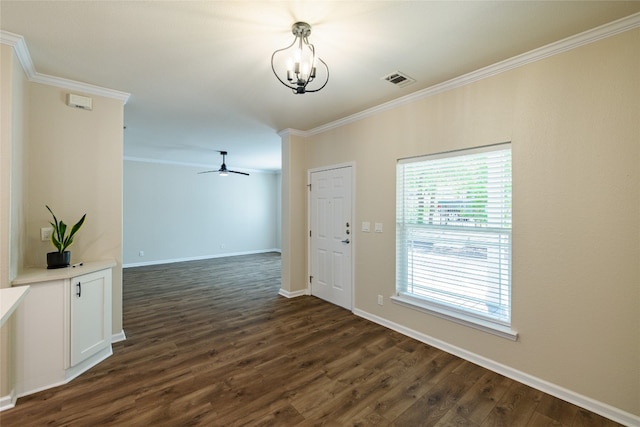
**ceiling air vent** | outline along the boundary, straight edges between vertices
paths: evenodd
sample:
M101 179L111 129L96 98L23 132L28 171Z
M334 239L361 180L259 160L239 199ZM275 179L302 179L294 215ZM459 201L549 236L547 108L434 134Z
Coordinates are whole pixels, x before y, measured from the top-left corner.
M382 78L382 79L387 81L401 88L409 85L415 83L415 79L412 78L398 71L396 71Z

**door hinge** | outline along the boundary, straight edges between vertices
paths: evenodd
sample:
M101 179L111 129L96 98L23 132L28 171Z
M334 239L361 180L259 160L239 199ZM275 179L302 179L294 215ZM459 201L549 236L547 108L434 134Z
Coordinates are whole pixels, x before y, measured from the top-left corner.
M309 237L312 237L312 230L309 230Z
M309 277L309 283L312 283L313 276L311 274Z
M309 190L310 192L312 188L312 184L307 184L307 186Z

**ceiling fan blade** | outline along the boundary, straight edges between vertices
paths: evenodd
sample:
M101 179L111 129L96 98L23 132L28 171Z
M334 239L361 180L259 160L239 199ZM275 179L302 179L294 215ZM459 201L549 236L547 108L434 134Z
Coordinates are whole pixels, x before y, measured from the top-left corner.
M198 172L198 174L209 173L220 173L221 175L225 175L228 173L232 173L244 175L249 176L249 173L228 170L226 165L225 163L227 152L228 151L224 151L216 150L217 151L221 154L223 158L222 163L219 169L217 170L212 170L208 171Z

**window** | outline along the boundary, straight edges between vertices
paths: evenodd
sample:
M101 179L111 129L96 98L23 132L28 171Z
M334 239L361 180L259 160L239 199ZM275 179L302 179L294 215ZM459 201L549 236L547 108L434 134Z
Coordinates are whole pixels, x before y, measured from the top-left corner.
M396 248L397 296L393 301L418 307L447 318L516 339L517 335L510 329L511 317L511 150L510 143L397 161L397 237Z

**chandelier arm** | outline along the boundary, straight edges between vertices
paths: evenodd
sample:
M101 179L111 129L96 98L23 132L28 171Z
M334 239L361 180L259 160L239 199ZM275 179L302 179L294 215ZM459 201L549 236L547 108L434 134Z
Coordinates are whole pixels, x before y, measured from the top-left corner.
M285 86L291 89L295 89L296 87L290 85L282 80L279 76L275 69L274 64L274 58L277 53L285 51L291 48L296 42L298 38L299 37L295 37L292 43L286 47L274 51L271 57L271 64L272 70L277 79Z
M306 45L307 45L312 54L310 66L308 79L307 80L307 84L314 80L315 80L315 76L313 73L313 69L315 68L316 60L316 54L314 45L308 42L309 41L305 38ZM305 87L306 89L306 84Z
M329 70L328 66L322 59L318 57L317 60L323 64L327 74L327 76L326 80L323 85L319 88L311 90L306 90L306 88L305 87L305 91L310 93L317 92L324 88L327 84L329 80Z

